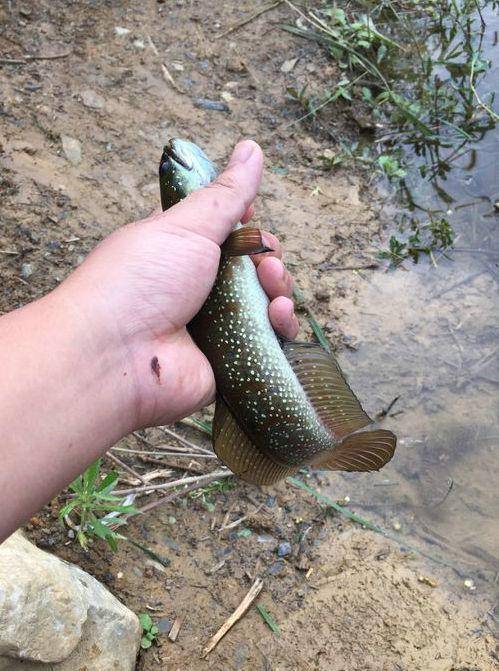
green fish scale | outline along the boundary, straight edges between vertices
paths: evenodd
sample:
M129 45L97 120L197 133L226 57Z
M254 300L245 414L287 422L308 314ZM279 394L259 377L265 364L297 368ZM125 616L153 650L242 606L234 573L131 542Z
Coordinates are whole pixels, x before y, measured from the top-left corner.
M197 344L206 355L214 371L218 391L222 396L241 427L256 446L279 463L286 465L298 465L309 462L319 453L332 447L333 443L331 436L320 420L282 350L268 317L268 299L259 282L254 264L248 256L222 259L215 285L201 311L190 326L190 330Z

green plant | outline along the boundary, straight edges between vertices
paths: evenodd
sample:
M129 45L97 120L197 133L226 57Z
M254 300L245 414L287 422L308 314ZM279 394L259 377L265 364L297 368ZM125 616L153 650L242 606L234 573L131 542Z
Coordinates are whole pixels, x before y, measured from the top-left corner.
M255 606L258 613L259 613L265 623L278 638L280 635L280 629L277 623L263 605L259 604Z
M366 145L360 147L359 142L353 142L349 144L340 141L339 150L326 149L321 156L325 170L331 170L339 166L349 166L355 163L361 163L365 165L372 165L374 159L370 147Z
M215 499L217 494L224 493L232 490L235 486L235 482L232 480L227 480L215 480L204 487L197 489L190 493L190 497L194 499L199 499L202 504L209 512L213 512L215 509Z
M141 642L140 644L142 649L146 649L150 648L153 643L156 642L159 631L157 626L153 624L152 620L149 614L145 613L140 613L138 616L142 631Z
M322 97L310 98L302 106L307 112L299 121L320 115L320 128L328 132L327 106L341 103L343 109L351 108L355 120L367 117L374 127L383 129L376 142L382 149L377 158L373 149L355 142L326 151L321 159L326 169L352 165L369 166L375 161L379 170L400 188L397 194L410 210L424 210L424 204L416 201L423 189L410 190L414 184L420 186L422 180L432 184L432 190L447 208L452 199L441 183L454 166L499 119L493 108L494 92L481 96L479 83L492 64L484 55L483 40L486 25L482 9L498 8L496 0L390 0L376 1L354 0L346 4L326 3L312 9L288 2L299 17L296 24L282 26L285 30L322 46L338 66L337 80L329 83ZM410 257L416 262L422 254L430 254L433 249L444 249L452 244L453 232L449 222L438 220L405 229L398 220L404 236L393 236L385 253L393 262ZM419 174L419 182L411 179Z
M72 497L59 511L60 518L65 519L76 531L76 537L81 545L85 550L95 537L105 540L113 550L117 550L117 540L123 537L113 529L126 523L125 516L136 514L137 510L131 505L123 504L122 499L112 494L118 480L118 474L112 471L108 473L101 479L100 474L101 460L99 459L94 462L79 476L69 485L69 490L74 493ZM78 525L71 521L71 516L76 516L78 520Z
M406 170L401 167L399 162L397 158L392 155L387 154L383 154L378 157L377 162L380 167L387 177L391 179L403 179L407 174Z
M449 221L445 218L441 218L422 223L415 219L411 221L409 226L410 230L406 235L404 240L399 240L396 236L392 235L389 240L389 246L387 250L382 250L378 253L380 257L389 259L392 265L396 266L409 257L414 263L418 262L421 254L430 255L433 251L440 250L444 251L453 244L454 238L454 231Z

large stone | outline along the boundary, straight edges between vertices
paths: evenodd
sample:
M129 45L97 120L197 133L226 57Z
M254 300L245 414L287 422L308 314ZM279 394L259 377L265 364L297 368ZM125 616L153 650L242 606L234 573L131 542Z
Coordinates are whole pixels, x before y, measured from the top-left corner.
M137 616L124 606L95 579L77 567L38 549L17 532L0 545L0 671L108 671L133 671L140 640L140 627Z

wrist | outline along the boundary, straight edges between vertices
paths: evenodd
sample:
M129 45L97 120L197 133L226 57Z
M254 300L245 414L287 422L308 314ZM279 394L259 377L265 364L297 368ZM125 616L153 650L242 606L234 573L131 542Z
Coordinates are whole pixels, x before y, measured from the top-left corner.
M111 445L125 435L138 427L138 407L136 378L131 351L114 322L113 317L102 303L98 292L89 287L69 279L40 301L45 315L51 319L56 330L55 339L60 338L64 354L60 362L63 383L72 390L68 393L78 398L81 411L87 413L96 435L104 445Z

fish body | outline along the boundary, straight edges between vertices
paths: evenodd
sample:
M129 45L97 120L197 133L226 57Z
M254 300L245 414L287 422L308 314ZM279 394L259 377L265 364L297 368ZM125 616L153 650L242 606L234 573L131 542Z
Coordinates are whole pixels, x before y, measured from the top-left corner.
M347 384L335 359L316 344L284 341L274 332L268 316L268 299L259 282L255 267L249 255L265 250L258 230L238 224L222 248L222 255L216 281L208 298L200 311L189 325L189 331L213 368L217 390L213 435L215 453L241 478L259 484L269 484L292 473L305 464L313 464L334 470L377 470L393 456L396 440L392 432L381 430L357 432L371 422ZM216 168L197 145L181 140L173 140L165 147L160 166L160 184L163 210L174 204L194 190L208 184L216 175Z

